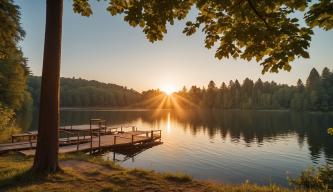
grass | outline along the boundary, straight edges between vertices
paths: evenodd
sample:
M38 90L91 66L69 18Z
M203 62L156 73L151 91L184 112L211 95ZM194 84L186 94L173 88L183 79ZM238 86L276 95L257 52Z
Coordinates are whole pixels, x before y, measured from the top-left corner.
M19 155L15 153L11 153L4 156L0 156L0 191L31 191L35 192L42 191L98 191L104 192L115 191L121 192L134 191L193 191L222 192L226 191L249 192L253 191L264 192L276 192L299 191L305 190L295 190L283 188L275 185L261 186L246 182L242 184L236 185L223 184L204 181L199 181L194 179L190 176L183 173L158 173L152 170L138 169L126 169L109 161L104 161L102 158L80 154L60 155L60 164L62 171L58 173L49 175L34 175L29 169L32 165L33 158Z
M186 174L182 173L166 173L163 175L166 180L178 182L188 182L192 181L192 177Z

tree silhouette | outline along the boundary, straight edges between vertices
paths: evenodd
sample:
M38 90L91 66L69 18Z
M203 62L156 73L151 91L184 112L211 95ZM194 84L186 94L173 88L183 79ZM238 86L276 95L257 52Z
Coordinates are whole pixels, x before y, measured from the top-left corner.
M282 0L276 1L255 1L251 0L229 1L212 0L208 1L202 0L125 0L109 0L109 5L107 9L112 15L123 14L124 20L134 27L138 26L142 27L147 39L152 42L162 39L167 30L167 24L174 24L175 19L181 20L185 18L193 6L197 6L198 14L195 20L187 22L184 31L185 35L192 35L198 29L202 29L206 36L205 41L205 47L211 48L219 41L215 56L219 59L232 57L249 60L254 59L261 62L263 66L263 73L268 71L276 72L280 69L288 70L292 69L290 63L297 57L309 58L307 50L313 33L311 28L317 26L327 30L332 28L332 9L333 2L324 0L314 4L310 8L305 14L305 18L310 27L301 27L298 23L298 19L290 15L296 11L305 11L309 4L307 0L293 1ZM41 88L39 127L39 134L36 153L33 167L36 172L55 172L58 168L58 138L59 116L59 83L61 48L61 37L63 0L46 0L46 24L44 48L43 73ZM92 11L88 0L73 0L73 11L84 16L90 16Z

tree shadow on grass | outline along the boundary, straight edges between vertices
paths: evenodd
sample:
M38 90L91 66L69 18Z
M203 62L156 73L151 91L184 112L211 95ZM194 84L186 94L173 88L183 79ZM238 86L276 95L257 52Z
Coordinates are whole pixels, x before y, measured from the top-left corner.
M0 191L6 191L12 189L18 188L19 187L23 187L31 185L44 183L44 182L48 180L48 174L39 174L35 173L32 169L22 171L14 170L13 169L12 173L8 173L6 174L11 174L14 176L9 176L3 179L0 179Z

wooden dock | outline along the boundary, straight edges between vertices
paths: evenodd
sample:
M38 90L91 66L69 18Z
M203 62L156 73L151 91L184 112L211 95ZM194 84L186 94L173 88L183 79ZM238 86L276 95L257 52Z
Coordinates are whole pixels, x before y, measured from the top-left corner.
M82 143L80 144L60 146L59 149L59 153L68 153L80 151L93 153L98 152L102 150L111 150L123 148L129 148L147 143L162 139L161 138L160 130L156 131L153 131L153 135L151 137L151 131L144 131L126 132L121 134L111 135L105 135L101 136L101 140L97 139L93 139L92 146L90 142ZM27 150L20 150L19 152L25 155L30 156L35 154L35 149L29 149Z
M62 127L59 130L68 134L68 137L63 137L59 139L59 153L68 153L80 151L93 153L98 152L104 150L119 150L135 148L142 147L150 143L160 142L161 138L161 130L142 131L138 130L135 126L131 126L116 128L112 128L104 126L100 122L95 119L92 121L98 121L98 126L94 128L90 122L90 126L78 126L67 128ZM0 154L5 153L11 151L18 151L23 154L29 156L34 155L36 147L37 140L33 140L29 139L29 141L23 141L1 144L0 145ZM124 130L130 128L129 132Z

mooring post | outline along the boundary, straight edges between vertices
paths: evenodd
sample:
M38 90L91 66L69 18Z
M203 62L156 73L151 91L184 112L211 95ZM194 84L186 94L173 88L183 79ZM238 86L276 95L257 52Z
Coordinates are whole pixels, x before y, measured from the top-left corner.
M32 148L32 142L30 134L29 136L30 148Z
M116 134L114 137L114 146L116 143Z
M92 128L91 130L92 124L92 120L93 119L89 118L89 124L90 130L89 128L90 134L90 154L92 154L92 138L93 140L92 135Z
M100 150L101 140L101 130L100 128L98 133L99 139L99 148Z
M79 131L77 131L77 152L79 149L79 135L80 137Z
M134 141L134 135L132 133L132 144Z
M153 131L151 131L151 139L153 139Z

